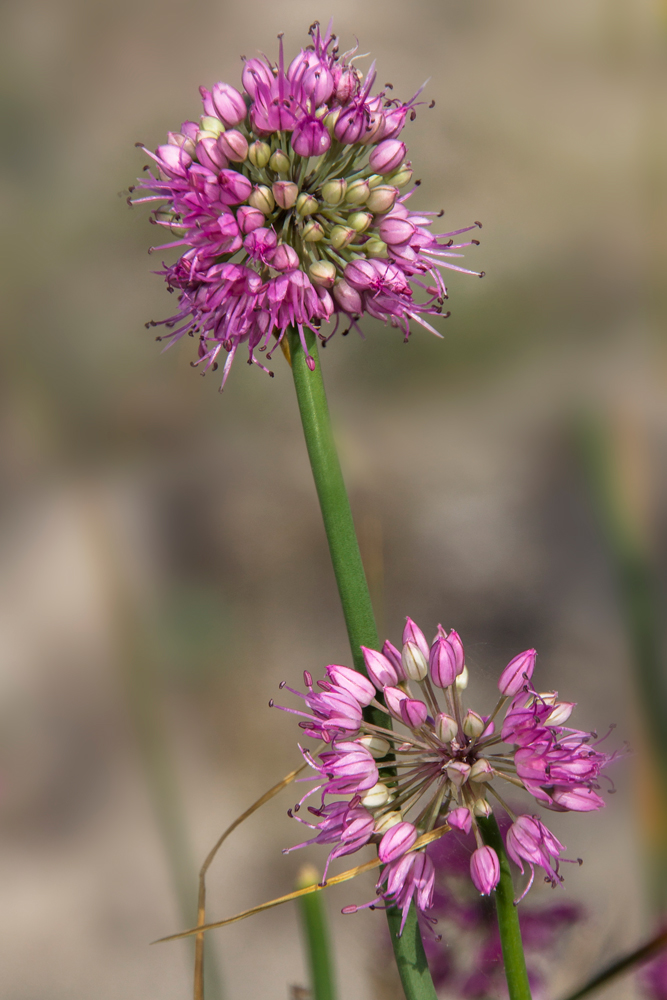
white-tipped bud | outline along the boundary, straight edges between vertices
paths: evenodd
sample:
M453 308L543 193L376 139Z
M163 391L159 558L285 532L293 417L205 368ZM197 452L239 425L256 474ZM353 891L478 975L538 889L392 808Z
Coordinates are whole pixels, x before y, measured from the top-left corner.
M412 179L413 171L409 165L403 165L394 173L390 175L387 179L390 183L399 188L405 186Z
M467 666L464 666L463 671L457 677L455 683L455 687L457 691L461 691L466 689L468 685L469 679L469 674Z
M435 717L435 733L440 742L445 743L449 743L456 735L458 731L458 727L454 718L446 714L442 713Z
M318 210L319 206L317 199L307 192L303 192L297 197L296 208L298 213L303 216L314 214Z
M388 802L390 798L390 793L388 788L383 782L379 782L370 789L362 794L361 801L362 805L368 809L375 809L380 807Z
M473 808L473 812L476 817L483 818L488 818L492 813L492 808L486 800L485 798L479 798L474 803Z
M469 778L470 782L484 782L492 780L493 776L493 769L488 760L482 758L476 761L472 766Z
M393 207L399 192L397 188L391 185L384 184L374 188L371 192L367 200L367 207L372 213L379 214L389 212Z
M196 144L193 139L181 133L167 132L168 140L168 144L175 145L181 148L189 155L194 158L196 154Z
M290 167L290 161L288 156L281 149L277 149L271 156L268 162L270 168L274 171L280 173L286 173Z
M372 258L387 258L388 254L388 248L386 243L376 237L372 237L363 245L363 249L367 257Z
M341 249L349 244L354 238L357 235L354 229L348 226L337 225L332 228L330 235L330 239L332 246L336 249Z
M389 752L391 748L389 742L380 737L367 735L355 740L369 751L374 758L381 758L386 756Z
M471 770L471 766L465 762L459 761L452 761L445 768L447 776L454 785L459 788L468 780Z
M325 234L323 227L319 223L314 220L309 220L304 226L301 232L301 237L304 242L316 242L322 239Z
M471 710L468 710L463 722L463 730L466 736L470 738L475 738L480 737L485 728L485 722L479 714Z
M420 681L424 679L428 672L428 663L422 652L415 642L407 641L403 647L401 657L402 666L406 677L410 680L416 681Z
M372 189L376 187L381 184L385 183L385 179L382 175L378 174L373 174L366 179L369 186Z
M200 121L201 130L218 137L221 133L225 131L225 125L217 117L209 116L201 116Z
M339 117L341 112L342 108L339 107L330 112L324 119L324 123L331 136L333 136L334 128Z
M379 817L374 826L374 832L380 835L383 835L390 829L403 821L401 813L397 811L393 811L387 813L380 817Z
M564 722L568 720L574 708L576 703L571 703L561 702L556 704L552 711L546 719L545 721L545 725L552 726L561 726Z
M369 227L373 220L373 216L368 212L360 212L351 213L348 218L348 225L358 233L364 233Z
M333 287L336 275L336 268L333 263L325 261L319 261L311 263L308 269L311 280L314 284L327 288Z
M356 205L362 205L366 203L370 193L370 188L368 182L364 179L359 178L348 185L346 196L346 200L349 204Z
M267 216L272 212L275 206L275 201L271 189L265 185L257 185L253 190L248 198L248 204L257 209Z
M249 146L248 157L253 166L262 169L267 166L271 157L271 149L269 145L261 140L257 140Z
M329 181L322 186L322 195L323 199L328 205L335 206L339 205L345 199L347 187L347 183L345 179L340 178Z

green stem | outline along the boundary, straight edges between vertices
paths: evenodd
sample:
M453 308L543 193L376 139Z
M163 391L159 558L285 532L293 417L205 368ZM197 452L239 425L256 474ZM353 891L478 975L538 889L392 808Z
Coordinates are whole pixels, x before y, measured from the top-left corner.
M324 906L325 902L323 893L318 892L300 897L299 903L310 971L311 995L313 1000L335 1000L336 996L333 967L327 921ZM296 889L319 883L320 879L318 871L311 865L306 865L297 876Z
M505 972L507 980L510 1000L531 1000L531 995L523 949L517 908L514 903L514 888L508 859L505 852L501 834L495 816L477 819L484 842L495 850L500 862L500 879L495 892L496 907Z
M662 932L637 949L612 963L573 993L568 995L567 1000L579 1000L600 988L607 985L614 979L627 972L632 971L658 954L667 946L667 930Z
M378 649L379 641L369 592L358 544L348 497L333 436L315 336L311 331L305 330L306 346L316 365L312 372L308 367L298 334L291 329L288 333L292 371L306 444L319 501L355 668L365 674L365 668L360 645ZM397 965L407 1000L436 1000L436 994L429 972L414 908L412 903L404 934L398 938L396 932L400 924L400 912L393 906L387 912ZM390 726L390 718L376 708L368 710L369 719L378 725Z

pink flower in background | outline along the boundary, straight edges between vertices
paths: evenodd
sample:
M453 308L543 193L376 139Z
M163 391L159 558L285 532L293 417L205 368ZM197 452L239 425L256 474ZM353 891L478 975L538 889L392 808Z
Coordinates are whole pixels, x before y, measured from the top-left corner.
M353 51L339 55L337 38L316 23L310 28L311 42L286 68L281 37L276 65L262 57L245 60L239 90L225 82L200 88L204 113L197 122L187 121L153 152L146 150L157 166L136 185L146 194L131 203L156 202L152 221L173 237L153 250L183 248L182 258L160 271L180 303L174 315L155 324L167 330L158 338L170 345L186 334L199 338L197 365L216 368L221 349L228 354L222 377L223 386L239 345L247 346L250 361L267 371L260 355L273 350L290 326L298 330L305 351L305 328L317 333L324 342L337 331L341 318L355 329L364 313L400 329L407 339L413 321L440 336L427 318L441 316L447 293L440 268L476 273L455 264L465 244L454 240L480 223L440 235L430 232L436 212L410 213L406 203L414 189L400 194L413 177L405 143L399 137L408 116L415 118L418 94L406 104L373 89L376 77L374 63L364 78L352 62ZM230 283L224 267L251 270L256 280ZM334 330L326 337L320 328L334 319Z
M311 795L320 791L323 801L316 814L322 816L314 842L331 842L332 831L338 839L329 859L370 843L377 844L380 858L386 865L376 887L379 898L365 905L377 907L383 899L402 908L404 919L412 898L422 912L429 908L434 894L431 867L418 838L439 826L474 837L476 847L469 857L469 875L479 894L492 894L501 876L497 851L485 844L479 824L500 804L510 817L505 830L506 852L523 875L526 864L531 874L520 899L532 886L536 866L543 868L546 880L555 886L564 880L559 870L565 848L538 816L525 812L515 815L499 793L503 784L521 788L540 804L554 811L592 811L605 805L599 792L601 772L614 757L602 751L593 733L564 727L575 705L559 701L557 692L537 692L532 683L536 655L534 649L518 655L502 671L498 683L500 697L490 716L463 707L462 694L469 682L461 636L440 626L431 644L413 620L407 618L401 651L387 641L382 652L362 647L368 679L341 665L327 666L327 678L314 687L311 675L305 672L306 694L288 687L310 711L285 710L303 717L300 727L329 746L315 758L305 749L301 752L317 774L315 787L304 796L296 809ZM363 837L359 840L340 834L327 809L345 813L339 803L325 803L328 795L349 795L349 809L364 809ZM387 711L394 718L394 731L374 725L364 714L369 706ZM495 719L505 713L497 733Z

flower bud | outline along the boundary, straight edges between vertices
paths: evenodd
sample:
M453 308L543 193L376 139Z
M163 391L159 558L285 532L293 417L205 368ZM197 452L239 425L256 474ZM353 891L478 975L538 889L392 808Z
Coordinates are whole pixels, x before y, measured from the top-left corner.
M379 782L361 796L361 804L368 809L375 809L385 804L389 801L390 795L389 790L384 783Z
M310 264L308 270L310 278L313 284L328 288L333 287L336 275L336 268L333 263L325 261L318 261Z
M398 682L398 677L393 665L385 655L367 647L361 646L361 648L367 672L369 677L377 689L380 690L387 686L395 686Z
M386 740L380 737L367 735L355 740L369 751L374 758L383 758L391 751L390 743Z
M247 108L244 100L240 93L233 87L224 83L216 83L212 89L211 96L214 105L219 117L228 128L243 121L247 113Z
M349 244L354 238L356 234L355 230L349 226L337 225L332 228L330 235L330 242L335 249L341 249Z
M385 139L376 146L371 153L369 159L369 166L376 172L383 175L390 173L397 169L403 161L406 155L407 149L404 143L397 139Z
M272 191L277 205L284 209L290 209L295 205L299 192L298 186L294 183L290 181L277 181L272 186Z
M393 207L399 192L397 188L391 185L385 184L381 184L371 190L366 203L368 209L375 214L381 214L390 211Z
M265 218L263 213L250 205L241 205L237 210L236 215L237 223L242 233L248 234L256 229L264 226Z
M168 143L179 147L187 154L191 157L194 157L196 153L196 143L192 138L179 132L167 132Z
M499 882L500 876L499 860L495 851L490 846L483 846L472 853L470 864L470 872L473 883L482 895L489 895Z
M536 657L536 649L529 649L513 658L503 671L498 682L498 687L502 695L509 697L513 697L521 691L532 676L534 669Z
M384 864L392 861L406 853L416 842L418 835L416 827L411 823L403 821L392 826L383 836L378 849L379 858Z
M370 188L373 189L379 185L384 183L385 179L382 175L375 173L366 178Z
M345 179L335 179L329 181L322 186L322 195L323 199L328 205L337 206L345 199L347 187L347 183Z
M346 196L346 200L349 204L356 205L362 205L366 203L370 193L370 188L367 181L360 178L348 185Z
M402 722L401 706L402 702L406 700L408 696L403 690L397 687L388 686L383 689L383 694L386 706L389 712L398 720Z
M404 644L402 652L402 664L405 675L409 680L420 681L426 677L428 670L428 664L426 658L416 642L409 641Z
M369 680L357 671L345 666L332 664L326 667L327 675L336 686L346 691L354 697L362 707L368 706L375 696L375 689Z
M309 220L304 226L301 233L301 237L304 242L316 242L322 239L325 234L323 227L317 222L313 220Z
M216 137L216 138L225 131L225 127L218 117L204 115L200 117L201 131L204 131Z
M374 832L382 836L389 830L402 822L403 822L401 813L397 811L393 811L385 814L378 819L374 826Z
M388 254L388 249L387 244L375 237L371 237L362 247L368 258L387 258Z
M224 204L232 205L241 203L246 201L251 193L252 187L251 183L248 178L238 171L229 169L222 169L218 176L218 182L220 190L219 195L220 201Z
M218 146L225 156L232 162L244 162L248 154L248 144L246 138L237 129L231 129L219 135L218 142Z
M410 729L416 729L425 723L428 715L428 711L425 703L418 699L407 698L401 701L400 707L402 720Z
M469 778L470 782L483 782L492 780L493 776L493 769L488 760L481 758L475 762L472 766Z
M443 743L449 743L458 734L458 726L453 717L443 713L439 713L435 719L435 732L439 741Z
M269 167L274 171L280 173L286 173L290 167L290 161L288 156L281 149L277 149L271 156L269 160Z
M388 640L386 640L382 649L382 653L387 659L393 667L399 682L406 679L403 674L401 655L400 651Z
M447 637L447 641L453 649L455 655L456 669L457 675L460 675L464 669L465 661L463 646L459 635L456 631L452 629Z
M281 271L291 270L299 266L299 257L295 250L287 244L281 242L278 246L271 257L270 262L272 268Z
M425 659L428 660L430 649L428 642L423 632L415 622L408 616L406 616L406 623L403 630L402 640L404 644L408 642L415 643L422 653Z
M352 212L348 218L348 223L350 227L358 233L364 233L369 227L373 220L373 216L368 212Z
M393 185L399 188L403 187L412 179L413 171L409 165L405 164L393 173L387 178Z
M415 226L406 219L390 216L381 220L379 227L379 232L382 239L389 245L399 245L408 242L415 232Z
M454 651L445 637L438 636L430 649L429 662L431 679L436 686L444 689L450 687L456 680L456 663Z
M465 665L460 675L457 676L455 684L455 689L458 691L462 691L466 689L468 685L469 679L469 674L468 669Z
M476 817L483 818L488 818L492 813L492 809L491 807L485 798L478 798L474 803L473 808L473 812Z
M228 161L220 149L215 138L211 136L204 136L197 141L195 149L197 159L201 165L216 173L221 169L228 166Z
M384 115L380 109L371 113L370 118L363 133L358 140L361 145L372 145L379 137L384 129L385 121Z
M336 302L344 312L352 314L360 314L363 310L363 305L361 297L358 291L352 288L344 279L341 279L334 284L333 293Z
M466 834L470 833L472 825L472 819L470 811L468 808L462 806L454 809L449 812L446 818L450 826L460 830Z
M347 145L352 145L358 142L365 131L367 122L365 109L361 108L355 104L352 105L342 111L337 120L334 127L333 133L337 140Z
M466 736L473 739L479 737L485 729L485 722L479 714L469 709L467 712L463 722L463 730Z
M445 768L447 776L454 785L459 788L468 780L471 769L470 765L464 762L455 760L449 763Z
M544 720L544 724L548 726L560 726L568 719L577 703L558 702L555 706L549 716Z
M257 168L262 169L268 165L271 155L271 148L267 143L260 140L257 140L249 146L248 157L252 165Z
M315 117L309 117L298 122L292 134L291 141L292 147L297 154L305 158L322 156L331 146L331 136L325 124Z
M257 209L267 216L272 212L275 206L275 201L271 189L265 185L258 185L253 188L252 192L248 198L249 205Z
M318 210L319 206L317 199L307 192L301 192L297 198L296 207L298 213L303 216L313 214Z

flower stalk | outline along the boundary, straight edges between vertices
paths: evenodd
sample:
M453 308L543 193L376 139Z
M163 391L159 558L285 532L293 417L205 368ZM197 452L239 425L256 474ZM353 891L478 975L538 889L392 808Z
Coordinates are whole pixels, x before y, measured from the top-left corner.
M495 890L495 900L505 972L507 980L510 1000L531 1000L531 995L523 948L517 907L514 902L514 888L508 859L504 849L503 840L495 817L492 813L488 818L479 817L478 824L483 838L486 844L496 852L500 865L500 878Z
M306 347L315 364L311 371L297 331L290 329L288 333L290 360L307 449L319 501L355 668L366 676L366 671L361 646L378 648L379 640L373 610L347 493L333 436L315 336L311 331L305 329ZM413 902L403 935L397 936L402 914L397 907L391 907L386 911L399 974L407 1000L436 1000L436 993L429 971ZM373 724L390 727L389 716L372 706L366 710Z
M301 921L307 950L310 977L312 1000L336 1000L336 992L330 943L324 901L320 892L301 896L299 903ZM316 884L320 881L320 875L313 865L304 865L297 877L297 889Z

